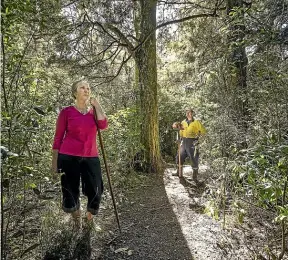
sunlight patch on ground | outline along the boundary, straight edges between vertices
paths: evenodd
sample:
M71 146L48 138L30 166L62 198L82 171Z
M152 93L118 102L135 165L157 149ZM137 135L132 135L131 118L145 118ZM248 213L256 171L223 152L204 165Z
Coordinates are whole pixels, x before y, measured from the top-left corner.
M172 172L176 172L175 168L170 168L165 170L164 177L165 189L170 203L173 207L173 210L181 227L184 236L186 240L192 255L196 260L207 259L223 259L222 251L217 250L217 237L221 231L220 223L214 220L205 214L197 213L189 207L190 203L193 202L193 198L190 197L186 187L179 183L179 178L176 176L172 176ZM185 179L191 177L192 173L191 166L183 168ZM199 171L206 171L203 167Z

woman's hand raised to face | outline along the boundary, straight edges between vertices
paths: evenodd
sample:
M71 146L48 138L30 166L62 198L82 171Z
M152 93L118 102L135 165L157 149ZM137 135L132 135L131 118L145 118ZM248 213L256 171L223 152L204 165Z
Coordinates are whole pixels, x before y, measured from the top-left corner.
M95 109L97 117L98 120L102 120L107 119L107 117L103 111L100 104L99 103L98 101L99 97L98 99L94 98L90 98L90 103Z
M99 108L100 106L100 105L97 99L93 97L91 97L90 100L91 105L95 107L95 108Z

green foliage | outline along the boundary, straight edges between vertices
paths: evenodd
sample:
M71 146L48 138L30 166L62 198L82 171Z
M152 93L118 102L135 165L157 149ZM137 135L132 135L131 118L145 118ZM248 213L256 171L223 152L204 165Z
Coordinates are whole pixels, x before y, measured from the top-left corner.
M109 120L109 127L107 131L103 132L103 139L107 145L105 147L110 158L113 162L115 168L125 172L131 166L133 166L134 157L142 148L139 141L140 140L139 127L139 118L137 115L136 108L134 107L119 110L114 114L108 116Z
M208 202L208 203L205 207L204 213L208 215L209 216L213 217L214 219L219 220L220 215L219 210L219 208L216 202L217 201L212 200Z
M176 139L176 131L173 130L172 127L173 122L182 121L185 117L184 111L184 107L188 101L184 94L181 98L180 90L178 93L173 91L166 91L165 89L161 89L159 96L159 124L160 146L162 155L168 159L174 159L176 153L177 147L175 143Z
M235 188L237 193L244 195L257 202L258 205L266 209L272 210L278 214L277 220L284 218L286 218L287 210L287 197L284 202L283 199L284 193L287 193L288 152L288 145L280 144L266 144L262 143L256 145L250 149L241 151L242 155L237 158L233 167L233 173L232 177L233 181L236 185Z
M245 215L246 215L246 211L243 206L239 201L235 201L233 204L233 207L234 213L237 217L238 222L241 224L243 223Z

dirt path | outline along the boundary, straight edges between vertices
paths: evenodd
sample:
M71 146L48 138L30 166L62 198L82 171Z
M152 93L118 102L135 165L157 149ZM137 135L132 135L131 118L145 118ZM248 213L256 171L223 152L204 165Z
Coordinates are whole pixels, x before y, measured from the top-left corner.
M172 259L187 260L193 259L174 212L172 206L168 200L162 178L155 176L151 176L147 181L140 186L130 191L127 203L124 203L119 211L120 212L121 224L123 228L123 232L104 248L101 256L97 259L133 259L137 260L142 259Z
M122 202L118 208L122 230L122 234L118 231L114 213L108 196L101 205L100 213L95 220L95 227L91 234L83 232L75 235L78 237L64 237L62 249L68 238L76 245L68 245L73 252L73 257L60 259L106 260L113 259L122 260L126 259L137 260L155 259L160 260L203 260L210 259L214 260L235 259L269 259L267 258L255 258L263 246L257 248L257 242L265 240L264 230L255 227L249 228L244 225L240 228L223 229L220 222L215 220L204 213L208 187L204 184L209 184L209 174L205 167L200 168L201 180L205 180L203 185L196 185L190 181L191 167L184 167L184 178L181 182L178 177L172 176L173 169L167 168L163 176L151 175L138 175L137 182L129 186L120 199L118 193L117 200ZM45 258L47 260L58 259L60 258Z
M104 247L97 259L155 259L176 260L193 259L198 260L211 259L215 260L222 259L250 259L247 254L247 249L241 246L231 239L221 228L220 223L203 213L203 199L205 199L205 186L197 187L188 181L191 169L188 167L184 169L184 182L179 182L179 178L171 176L173 169L166 169L163 177L151 176L140 186L129 191L126 204L124 202L119 210L123 232L112 239ZM204 178L205 168L202 167L202 178Z
M167 169L164 176L164 181L166 192L174 212L181 227L182 232L186 239L189 248L195 260L196 259L221 259L222 253L217 248L217 236L221 231L220 223L211 218L203 213L203 206L201 202L204 190L203 187L198 187L192 183L189 186L189 181L191 173L191 167L186 167L184 170L184 176L188 183L179 184L179 179L171 176L174 170L170 169Z

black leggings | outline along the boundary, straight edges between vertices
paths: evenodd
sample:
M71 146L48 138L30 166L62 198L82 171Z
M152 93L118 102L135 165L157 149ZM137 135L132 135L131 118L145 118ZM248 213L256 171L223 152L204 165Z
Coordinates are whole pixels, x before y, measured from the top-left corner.
M64 211L70 213L75 211L80 208L79 198L80 194L80 176L82 183L82 193L88 198L87 209L91 214L96 215L98 212L101 199L101 196L103 192L103 184L101 172L100 162L98 157L81 157L63 154L58 154L58 172L62 173L61 178L62 192L63 198L62 207Z

